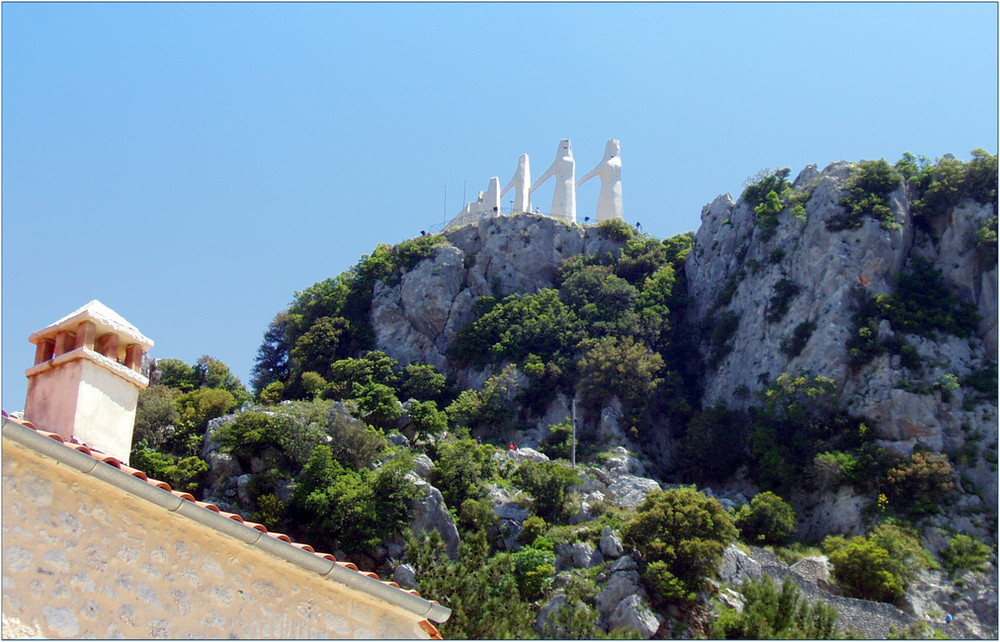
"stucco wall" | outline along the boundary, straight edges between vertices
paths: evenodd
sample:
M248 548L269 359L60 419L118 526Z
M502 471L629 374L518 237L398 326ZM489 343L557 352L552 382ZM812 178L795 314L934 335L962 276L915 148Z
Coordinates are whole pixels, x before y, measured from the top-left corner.
M46 637L149 638L428 638L417 617L262 552L75 471L7 439L3 442L2 605L6 632L11 622Z

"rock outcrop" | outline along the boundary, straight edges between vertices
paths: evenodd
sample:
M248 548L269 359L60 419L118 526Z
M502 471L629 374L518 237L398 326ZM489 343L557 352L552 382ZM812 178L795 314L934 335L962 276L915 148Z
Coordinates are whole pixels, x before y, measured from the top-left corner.
M415 268L403 275L398 284L390 286L380 281L375 284L370 319L376 338L376 347L404 365L414 362L430 363L449 375L458 375L460 383L467 384L467 373L455 371L446 354L460 329L472 318L472 306L480 297L493 296L500 298L515 293L532 293L552 285L557 271L565 259L577 255L587 256L619 251L624 244L604 237L594 228L567 225L549 217L523 214L490 218L444 232L450 244L439 247L434 257L420 262Z
M732 330L727 340L715 346L703 335L703 352L711 364L704 376L703 406L717 404L744 408L781 374L807 372L832 378L837 383L841 404L855 415L872 418L883 444L908 454L918 443L940 453L959 448L969 439L968 426L984 429L986 443L997 443L997 399L983 400L955 383L997 361L997 265L984 267L970 238L994 212L993 205L966 200L950 210L914 222L910 196L904 183L890 195L891 225L865 216L859 228L831 231L827 223L843 213L844 186L854 166L838 161L820 172L813 165L802 171L792 184L792 196L803 204L803 209L784 208L773 233L758 223L753 204L722 195L705 207L686 268L693 309L688 322L692 333L724 320ZM897 337L914 348L923 365L918 373L901 366L899 355L883 354L852 370L847 345L855 330L856 296L886 295L894 289L896 276L916 257L928 260L957 295L976 305L982 320L973 337L901 335ZM972 465L961 471L974 481L987 503L997 505L996 473ZM894 338L888 321L878 328L881 340ZM792 348L796 331L801 341Z

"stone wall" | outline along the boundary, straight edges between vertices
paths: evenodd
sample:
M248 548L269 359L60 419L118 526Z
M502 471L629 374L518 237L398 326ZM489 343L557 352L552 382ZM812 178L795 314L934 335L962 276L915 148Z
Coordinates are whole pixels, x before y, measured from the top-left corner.
M55 638L429 638L415 616L300 568L96 480L5 439L3 446L2 604L5 636L16 631Z

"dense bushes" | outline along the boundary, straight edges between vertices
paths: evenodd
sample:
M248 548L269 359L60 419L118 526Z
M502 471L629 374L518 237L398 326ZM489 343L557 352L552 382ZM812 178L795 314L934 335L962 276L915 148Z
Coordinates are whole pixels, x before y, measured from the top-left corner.
M823 548L833 566L833 574L839 583L849 591L852 596L864 599L891 602L901 597L920 569L934 564L929 554L921 547L918 535L893 524L882 523L865 536L857 536L846 539L842 536L828 536L823 543Z
M902 177L884 160L859 163L845 182L844 187L846 194L839 203L844 209L844 213L831 217L827 222L827 228L832 231L860 228L865 216L878 220L883 228L890 229L895 222L890 209L888 196L901 185Z
M456 559L450 558L438 532L434 530L411 536L407 541L406 558L413 566L420 583L422 597L438 601L453 610L450 618L437 627L445 639L497 639L534 637L531 627L534 617L519 590L517 566L514 557L509 553L501 553L490 557L486 534L481 531L471 533L462 539Z
M910 259L908 268L896 276L895 289L891 294L875 296L875 307L881 317L889 320L894 330L933 338L937 333L962 337L968 337L973 334L980 319L975 305L960 299L945 282L941 273L926 259L915 256Z
M796 514L791 505L786 502L780 497L768 490L753 497L750 504L743 504L736 513L734 519L735 526L739 529L741 536L745 541L756 544L782 544L794 530Z
M795 581L788 577L784 579L780 588L776 588L769 575L765 574L758 580L745 582L738 588L745 602L741 612L728 607L723 608L718 619L712 623L710 634L711 638L740 640L759 639L838 639L843 638L836 626L837 612L834 607L822 601L817 601L811 605L802 595Z
M376 470L365 468L351 469L334 459L330 447L321 444L315 448L297 483L293 497L302 524L311 541L332 548L338 545L350 551L368 550L379 545L393 533L401 531L406 524L407 500L416 496L417 489L405 476L411 467L407 458L393 458Z
M562 522L568 517L572 509L570 502L570 489L583 483L575 471L556 462L536 462L531 460L522 462L512 476L511 481L517 486L528 493L532 498L532 509L535 514L549 522Z
M691 487L683 487L664 491L653 491L638 507L633 518L623 529L624 542L638 550L646 564L642 577L665 599L686 601L694 599L695 593L703 587L704 578L715 572L726 546L736 539L738 533L729 516L718 502Z

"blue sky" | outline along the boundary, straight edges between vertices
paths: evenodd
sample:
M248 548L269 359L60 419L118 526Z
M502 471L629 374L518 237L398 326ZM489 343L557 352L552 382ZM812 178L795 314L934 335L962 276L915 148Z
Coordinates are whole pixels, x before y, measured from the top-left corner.
M552 162L560 138L571 138L579 177L600 161L607 138L622 140L624 217L660 238L698 228L702 206L724 191L737 197L746 178L763 168L824 166L836 160L897 159L906 151L934 158L950 152L965 160L974 147L997 153L997 3L663 4L14 4L2 4L2 405L9 411L23 408L26 369L34 358L27 336L96 297L157 342L151 356L193 362L204 353L227 362L246 383L266 325L301 290L354 264L380 242L397 243L454 216L495 175L506 185L525 151L537 177ZM600 181L590 181L578 194L579 219L595 208ZM551 198L551 182L532 199L545 210Z

